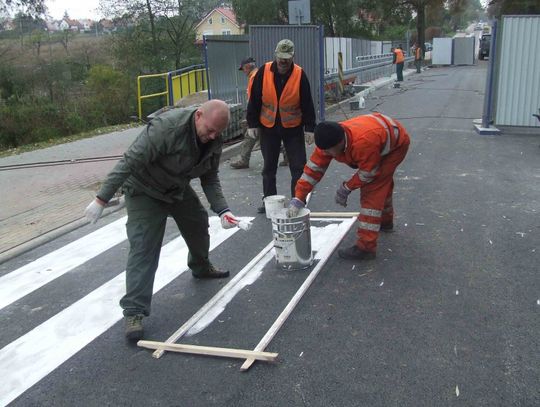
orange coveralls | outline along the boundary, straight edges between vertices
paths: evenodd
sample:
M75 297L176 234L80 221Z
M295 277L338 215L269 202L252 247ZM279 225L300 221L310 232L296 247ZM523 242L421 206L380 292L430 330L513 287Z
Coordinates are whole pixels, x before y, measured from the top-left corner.
M394 182L393 175L397 167L405 157L410 143L410 139L405 129L399 122L379 113L367 114L340 123L346 134L345 151L336 157L336 161L344 163L358 170L345 184L350 190L361 189L360 200L359 224L357 245L362 251L375 252L381 223L386 226L392 224L394 215L392 200ZM305 202L307 195L322 178L333 158L317 147L305 166L304 171L295 188L295 197Z

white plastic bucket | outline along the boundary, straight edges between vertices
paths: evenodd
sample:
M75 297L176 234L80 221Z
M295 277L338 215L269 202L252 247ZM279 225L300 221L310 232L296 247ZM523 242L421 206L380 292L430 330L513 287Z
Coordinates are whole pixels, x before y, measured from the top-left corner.
M282 195L273 195L265 197L263 201L265 206L266 216L270 220L284 208L286 207L286 197Z
M287 217L286 213L286 209L282 209L272 217L272 228L274 241L275 255L277 265L283 269L292 270L304 269L310 267L313 261L313 256L311 248L310 221L310 211L306 208L302 208L296 217L292 218Z

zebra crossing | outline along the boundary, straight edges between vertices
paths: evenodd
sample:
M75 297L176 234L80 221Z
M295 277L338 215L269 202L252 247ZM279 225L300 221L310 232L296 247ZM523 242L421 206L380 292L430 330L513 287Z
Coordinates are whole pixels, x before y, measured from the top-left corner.
M6 345L0 351L0 375L3 379L0 384L0 406L6 406L118 322L123 317L118 303L125 291L125 270L108 281ZM124 217L101 228L0 277L0 320L4 308L36 290L48 290L46 285L126 240ZM184 240L179 236L163 246L154 285L154 294L188 270L187 263L188 250ZM205 329L225 308L228 302L246 286L254 283L263 272L264 267L274 256L271 251L263 255L254 268L243 276L241 283L237 284L218 301L192 326L187 335L193 335ZM238 228L223 230L218 217L211 217L209 221L210 251L214 249L239 232ZM328 245L334 238L339 223L329 223L320 227L312 227L312 245L315 252Z

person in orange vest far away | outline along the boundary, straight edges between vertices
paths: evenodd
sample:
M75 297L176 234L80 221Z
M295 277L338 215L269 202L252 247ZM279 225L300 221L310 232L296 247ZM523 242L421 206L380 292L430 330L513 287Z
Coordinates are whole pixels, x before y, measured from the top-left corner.
M248 133L260 133L261 150L264 162L262 171L263 183L263 197L277 195L276 174L281 143L283 142L288 159L291 176L291 195L294 196L295 186L302 173L306 160L306 151L304 139L309 144L313 144L313 132L316 120L315 112L308 78L302 68L292 61L295 53L293 41L284 38L276 45L274 61L268 62L260 67L254 79L247 110ZM264 205L258 208L257 213L265 213Z
M403 73L404 63L405 59L401 44L396 48L392 49L393 55L393 64L395 64L396 68L397 82L399 82L403 81Z
M367 260L375 258L379 231L393 231L393 212L392 198L394 183L393 176L396 169L406 156L410 142L406 129L398 122L389 117L379 113L358 116L340 123L328 121L322 122L317 125L314 133L316 148L305 166L304 171L296 186L295 196L290 202L286 213L290 217L296 217L301 208L305 206L306 197L323 177L332 160L344 163L357 171L348 181L340 183L335 196L336 203L345 207L350 193L355 190L360 189L359 226L357 232L357 241L355 245L338 251L339 256L346 259Z
M414 46L413 49L414 49L415 61L416 73L421 73L422 50L422 49L417 42Z

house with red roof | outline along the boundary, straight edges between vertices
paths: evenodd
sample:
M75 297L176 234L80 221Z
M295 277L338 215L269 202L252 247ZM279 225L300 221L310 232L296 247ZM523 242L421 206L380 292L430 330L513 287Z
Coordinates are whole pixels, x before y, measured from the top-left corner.
M203 35L237 35L245 33L243 27L237 20L234 11L230 8L222 6L214 9L207 14L196 26L196 42L198 43L202 42Z

